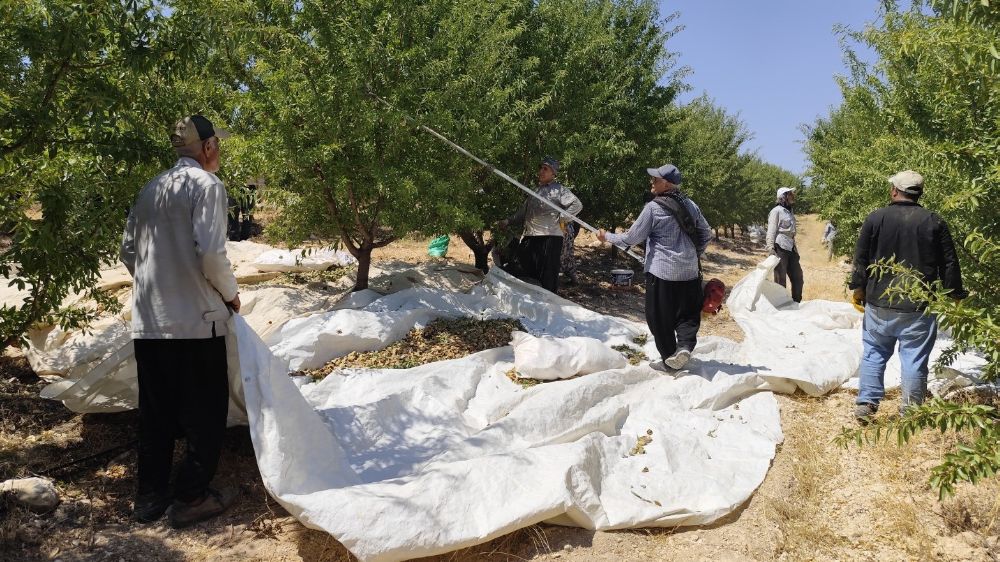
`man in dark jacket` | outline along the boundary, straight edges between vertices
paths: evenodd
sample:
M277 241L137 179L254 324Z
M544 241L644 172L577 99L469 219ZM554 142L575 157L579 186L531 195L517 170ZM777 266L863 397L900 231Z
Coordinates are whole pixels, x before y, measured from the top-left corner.
M959 264L949 229L941 218L917 204L924 188L923 178L915 172L907 170L890 177L892 204L869 214L862 227L855 251L853 271L849 287L854 290L854 304L864 304L865 315L862 336L864 349L860 371L860 385L855 416L864 424L875 414L884 395L884 373L886 365L898 341L901 364L902 394L901 414L909 407L923 402L927 386L929 356L935 342L937 330L935 319L924 311L926 304L887 294L887 290L897 283L896 275L873 275L868 266L881 260L892 259L917 271L926 283L940 281L954 299L964 298L967 294L963 289Z

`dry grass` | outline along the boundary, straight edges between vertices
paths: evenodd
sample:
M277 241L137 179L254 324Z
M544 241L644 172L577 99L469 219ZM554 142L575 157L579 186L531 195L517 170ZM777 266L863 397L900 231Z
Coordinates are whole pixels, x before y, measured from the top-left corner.
M747 512L742 515L755 525L774 526L779 532L767 557L798 559L910 559L987 560L986 539L997 534L996 512L1000 507L1000 480L994 479L971 485L960 486L956 497L940 502L928 483L930 470L954 442L956 437L925 432L901 448L894 441L861 447L840 448L831 441L841 426L852 423L853 392L841 391L818 399L802 396L780 397L786 439L773 467ZM895 410L899 392L891 392L885 409ZM743 521L727 530L737 534Z
M836 549L844 544L845 538L838 534L823 515L823 505L831 483L840 471L839 461L830 458L829 451L830 445L828 432L821 424L809 424L791 435L787 435L781 453L791 457L792 469L791 485L783 495L768 498L765 507L765 516L773 520L780 531L780 541L774 550L788 554L794 559L807 559L822 553L821 558L835 557ZM818 400L796 395L795 400L801 409L797 414L804 419L816 418L822 407Z
M544 526L536 524L517 530L485 543L438 556L415 559L424 562L458 562L467 561L496 562L513 562L531 559L539 555L543 555L554 552Z
M1000 528L1000 486L995 482L985 482L981 491L985 492L984 496L988 498L992 490L995 499L992 503L981 498L967 493L942 501L940 514L949 531L956 533L972 531L985 536L997 535Z

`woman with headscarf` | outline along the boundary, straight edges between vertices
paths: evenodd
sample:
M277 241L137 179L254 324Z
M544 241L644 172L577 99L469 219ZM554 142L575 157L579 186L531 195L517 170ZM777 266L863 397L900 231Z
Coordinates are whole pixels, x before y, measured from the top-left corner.
M791 293L793 301L798 302L802 301L803 275L800 263L800 259L795 242L796 228L796 219L793 213L793 207L795 200L795 189L787 187L780 187L777 191L777 203L769 214L765 249L771 254L775 255L781 260L774 270L774 281L786 288L786 278L791 280Z

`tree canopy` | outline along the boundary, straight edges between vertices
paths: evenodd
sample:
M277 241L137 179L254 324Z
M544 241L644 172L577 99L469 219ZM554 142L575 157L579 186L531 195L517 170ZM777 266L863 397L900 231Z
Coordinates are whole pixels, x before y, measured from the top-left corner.
M705 99L681 106L675 98L685 87L668 39L677 31L676 15L662 16L653 0L434 0L408 1L146 0L75 2L68 0L14 0L0 5L0 185L0 229L13 243L0 257L0 272L27 295L21 304L0 309L0 336L8 346L36 323L84 324L97 310L62 306L73 293L104 298L93 290L101 267L114 263L126 213L140 186L175 159L166 138L173 123L186 114L201 113L237 134L224 143L221 176L233 188L253 177L265 177L264 195L282 214L269 229L274 238L294 245L311 238L338 241L360 259L357 288L365 287L371 250L410 234L460 233L484 261L490 242L484 233L518 206L524 194L417 129L416 123L426 123L527 184L544 155L563 160L562 181L573 186L585 205L584 219L607 226L624 223L638 211L647 185L644 168L671 161L683 169L694 194L717 224L751 222L760 210L745 211L748 194L773 190L779 173L744 151L745 126Z
M187 80L203 59L205 39L188 19L164 17L156 1L99 1L83 3L64 0L13 0L0 5L0 121L0 224L13 245L0 256L0 273L27 294L21 305L0 307L0 340L5 346L16 342L34 322L77 324L89 318L94 311L77 307L60 308L68 294L90 292L97 280L100 266L117 260L117 247L132 196L151 175L171 159L167 134L176 117L191 109L195 100L211 98L213 84Z

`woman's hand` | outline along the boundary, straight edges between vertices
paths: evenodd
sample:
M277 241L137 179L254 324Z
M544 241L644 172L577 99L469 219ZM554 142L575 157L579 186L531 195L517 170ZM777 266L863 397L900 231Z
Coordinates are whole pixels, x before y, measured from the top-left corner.
M602 242L606 242L606 231L602 229L599 229L596 236L597 236L598 240Z

